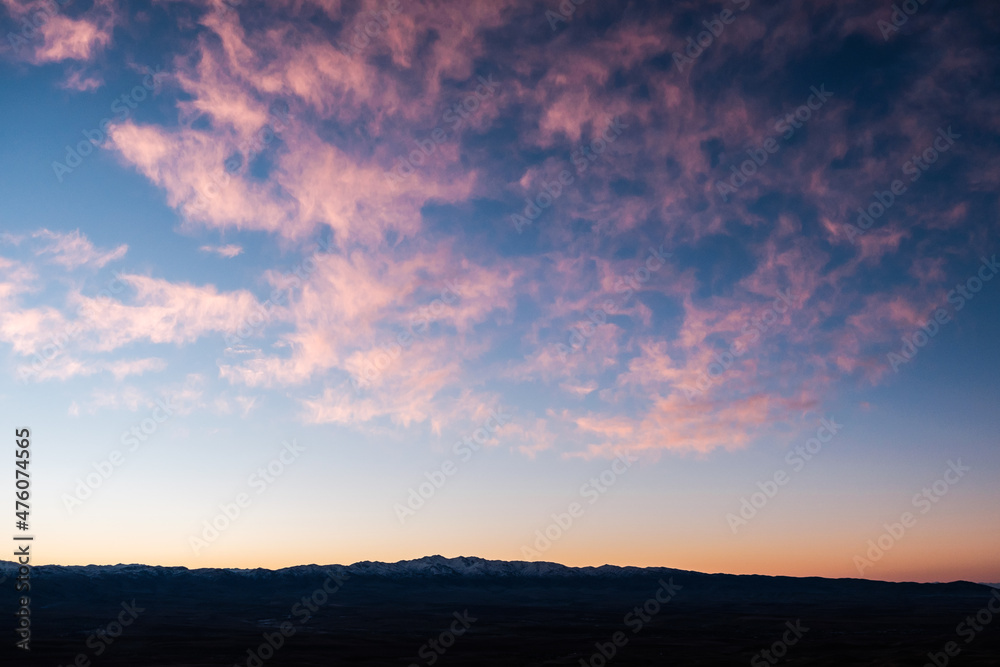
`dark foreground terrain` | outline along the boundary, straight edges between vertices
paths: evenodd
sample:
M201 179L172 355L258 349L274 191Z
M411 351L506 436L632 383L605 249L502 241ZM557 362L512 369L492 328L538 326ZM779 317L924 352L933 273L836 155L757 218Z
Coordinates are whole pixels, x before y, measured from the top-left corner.
M673 665L1000 665L1000 616L989 609L1000 610L1000 591L974 583L896 584L860 580L719 575L656 568L565 568L556 565L432 557L393 565L374 563L327 567L309 566L279 570L193 570L139 566L38 567L31 574L31 654L15 650L13 564L0 562L4 608L0 665L163 666L227 666L436 665L440 666Z

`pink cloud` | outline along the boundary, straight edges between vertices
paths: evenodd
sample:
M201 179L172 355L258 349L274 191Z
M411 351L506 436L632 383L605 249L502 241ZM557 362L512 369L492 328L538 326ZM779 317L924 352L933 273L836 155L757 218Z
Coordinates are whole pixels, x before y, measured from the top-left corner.
M203 252L216 254L222 257L229 258L233 258L243 253L243 247L237 244L228 244L224 245L203 245L198 249Z
M33 238L46 240L42 247L35 252L40 256L51 256L50 261L71 270L86 266L97 268L101 268L110 262L120 259L127 253L128 247L125 243L112 250L104 251L97 249L87 237L80 233L79 229L68 233L54 232L47 229L42 229L32 234Z
M89 344L91 349L102 351L114 350L134 341L145 340L154 343L189 343L209 333L226 334L235 331L253 314L259 313L261 306L254 296L246 291L221 293L212 285L199 286L183 283L172 283L168 281L134 274L121 274L118 278L135 292L131 306L120 301L77 296L75 304L82 317L86 333L93 336Z
M63 381L77 377L85 377L107 372L120 382L130 376L162 371L166 368L166 362L162 359L153 357L132 359L110 360L98 360L77 358L68 354L61 354L41 364L22 364L17 367L16 374L20 377L36 382L55 380Z
M55 2L48 0L0 0L6 9L19 24L20 31L12 31L16 42L15 48L30 50L29 61L37 65L68 60L89 61L110 45L115 21L115 8L112 0L97 0L87 13L79 18L72 18L63 13ZM70 84L83 82L70 78Z

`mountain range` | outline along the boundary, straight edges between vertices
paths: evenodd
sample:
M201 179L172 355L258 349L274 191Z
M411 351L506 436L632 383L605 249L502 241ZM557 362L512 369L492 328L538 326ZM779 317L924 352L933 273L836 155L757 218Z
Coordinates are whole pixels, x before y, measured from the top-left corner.
M349 565L304 565L280 569L196 568L135 565L37 566L31 572L32 651L16 651L13 639L0 646L0 664L96 667L148 665L269 667L281 665L522 666L680 665L769 665L783 662L806 665L931 665L947 646L960 649L962 665L995 665L1000 651L1000 622L982 624L991 604L1000 610L1000 590L972 582L895 583L856 579L709 574L664 567L571 567L549 562L502 561L438 555L393 563L363 561ZM0 560L4 606L16 610L16 564ZM13 614L6 614L0 634L13 638ZM982 628L974 632L963 622L978 615Z

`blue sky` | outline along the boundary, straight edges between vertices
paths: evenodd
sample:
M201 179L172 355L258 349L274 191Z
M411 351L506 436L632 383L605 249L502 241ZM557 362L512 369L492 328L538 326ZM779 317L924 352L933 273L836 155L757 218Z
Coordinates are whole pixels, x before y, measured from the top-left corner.
M9 426L32 427L36 529L53 563L132 562L246 567L401 559L436 553L583 564L664 565L698 570L930 580L963 578L996 581L996 480L997 268L996 13L988 2L926 2L892 31L893 5L833 2L745 3L585 3L564 20L550 20L559 3L331 2L79 2L55 11L51 3L3 1L0 15L8 35L0 59L0 189L0 389ZM825 419L844 425L800 470L787 463ZM923 515L913 499L958 461L969 467ZM917 522L876 559L860 557L907 510ZM585 510L543 550L535 547L539 536L575 501ZM790 478L748 519L739 509L783 470ZM481 448L465 461L453 443L478 436ZM145 427L147 439L132 452L121 434ZM932 333L913 354L904 345L923 327ZM594 497L584 486L602 476L615 482ZM262 487L250 480L269 465L280 472ZM878 216L865 231L857 226L859 206ZM958 285L977 290L958 309Z

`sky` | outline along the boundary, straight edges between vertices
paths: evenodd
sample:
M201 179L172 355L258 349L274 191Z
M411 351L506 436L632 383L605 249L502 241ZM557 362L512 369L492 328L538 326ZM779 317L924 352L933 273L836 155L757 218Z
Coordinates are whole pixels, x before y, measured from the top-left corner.
M0 0L0 376L3 429L30 428L31 526L36 564L140 563L194 567L269 567L410 559L435 554L590 565L665 566L699 571L922 581L1000 581L998 394L1000 115L1000 12L994 2L828 0L764 2L256 0Z

